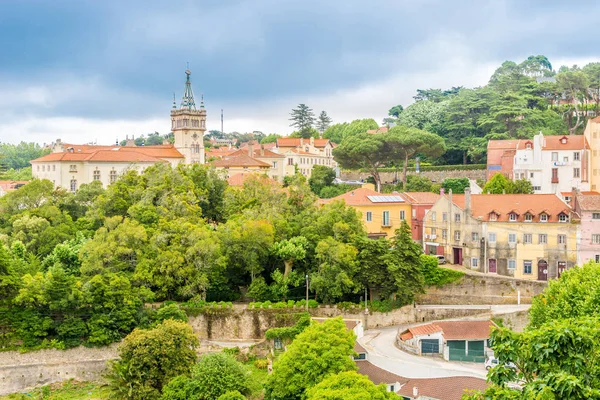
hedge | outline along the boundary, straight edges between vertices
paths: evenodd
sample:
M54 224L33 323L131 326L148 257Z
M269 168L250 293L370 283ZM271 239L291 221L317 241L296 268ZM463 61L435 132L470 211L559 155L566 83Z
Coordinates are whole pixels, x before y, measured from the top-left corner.
M430 171L458 171L479 170L483 170L487 169L487 164L458 164L456 165L441 165L421 166L420 169L421 172ZM399 174L402 173L402 168L398 169L392 168L378 168L378 172L393 172L398 171ZM415 172L415 167L408 167L407 171L411 172ZM360 169L359 172L370 172L370 170L364 169ZM341 172L356 172L356 170L344 170Z

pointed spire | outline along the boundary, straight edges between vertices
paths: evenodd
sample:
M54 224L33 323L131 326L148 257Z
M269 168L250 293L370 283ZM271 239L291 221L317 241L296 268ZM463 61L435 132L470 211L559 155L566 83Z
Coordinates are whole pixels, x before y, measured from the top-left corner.
M204 109L205 108L204 105L204 101L203 94L201 94L201 101L200 108Z
M175 109L177 108L176 103L175 91L174 93L173 91L173 101L172 108Z
M184 93L181 103L181 109L196 110L195 102L190 79L191 71L187 68L185 72L186 74L186 82L185 86Z

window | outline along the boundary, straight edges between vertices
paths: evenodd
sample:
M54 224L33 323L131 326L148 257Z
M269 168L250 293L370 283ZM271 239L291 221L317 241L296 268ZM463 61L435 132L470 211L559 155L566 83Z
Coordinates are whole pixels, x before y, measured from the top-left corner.
M383 211L382 220L382 225L387 227L391 226L390 225L389 211Z
M184 127L188 127L188 121L190 120L186 119L183 119L183 125Z
M406 211L402 210L400 212L400 219L401 221L405 220L405 212Z
M496 221L497 219L497 214L496 214L493 212L489 214L489 220L492 221Z
M573 177L576 178L580 178L580 168L573 168Z
M557 236L557 240L558 244L566 244L566 235L562 234L560 234Z
M442 220L443 222L447 222L448 218L448 215L445 211L442 215Z
M412 218L416 218L416 209L413 208L412 211ZM429 210L424 211L426 212Z
M205 120L201 120L201 128L205 128Z
M436 212L434 211L430 213L431 215L431 221L436 221Z
M93 173L93 180L95 181L99 181L101 177L100 172L99 170L94 170Z
M477 232L472 232L472 241L477 241L479 240L479 236Z
M596 263L600 263L600 255L595 255L595 261Z
M275 338L274 339L274 348L278 350L283 349L283 343L281 338L277 337Z
M471 267L478 267L478 259L476 258L472 258L471 261Z
M539 234L538 237L538 243L541 244L547 244L547 234Z
M196 128L199 127L199 121L196 119L192 119L192 127Z
M442 239L447 239L447 229L442 229Z
M436 228L430 228L430 231L431 235L436 235Z
M526 274L531 274L532 272L532 261L530 260L524 260L523 263L523 273Z
M568 221L568 219L567 215L563 214L560 214L559 217L559 222L563 223Z
M77 180L74 179L70 181L70 189L72 193L76 192L77 186Z
M117 178L117 172L115 170L111 170L113 171L110 171L110 183L112 183L116 182Z
M526 145L526 149L531 149L532 147L531 143L528 142Z
M277 168L277 161L273 161L272 164L272 168Z
M600 219L600 213L593 213L592 215L592 219Z
M36 168L39 173L40 170L40 165L37 165Z
M371 222L372 220L372 212L368 211L370 212L366 212L366 220L367 222Z
M530 174L530 178L534 179L532 178L534 178L534 174L532 171Z
M592 243L595 244L600 244L600 234L592 234Z
M517 214L514 213L510 213L509 216L509 220L512 221L512 222L517 221L518 217Z
M461 217L459 213L456 213L455 216L455 221L456 223L460 223L461 219Z
M52 165L52 171L54 172L56 169L56 165Z
M526 244L531 244L532 242L532 234L524 234L523 237L523 243Z
M568 161L568 157L563 157L563 160L566 164Z
M70 165L69 167L69 171L72 172L77 172L77 166L75 165Z
M558 161L558 152L552 152L551 155L551 161Z
M525 222L532 222L533 218L533 215L529 213L528 213L526 214L525 215Z
M461 232L457 230L455 231L454 232L454 240L456 241L460 241L461 236Z
M45 172L45 165L42 165L42 172Z
M288 158L288 165L290 166L294 165L293 159L292 158Z
M532 187L534 191L541 191L541 186L534 186Z
M574 152L573 155L573 160L575 161L579 161L580 159L580 153L578 152Z
M508 262L508 269L512 269L512 270L516 269L516 260L512 259L509 259Z
M488 235L488 241L491 242L496 242L496 233L494 233L490 232Z
M513 244L516 243L516 234L514 233L510 233L508 236L508 242Z
M540 221L543 222L547 222L548 220L548 215L546 214L541 214L540 217Z

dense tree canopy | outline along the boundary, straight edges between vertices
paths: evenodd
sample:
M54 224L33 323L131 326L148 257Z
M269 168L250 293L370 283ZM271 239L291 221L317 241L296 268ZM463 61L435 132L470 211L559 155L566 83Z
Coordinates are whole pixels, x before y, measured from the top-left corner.
M306 398L308 400L391 400L398 399L398 395L392 392L388 392L385 385L376 385L365 376L353 371L349 371L330 376L308 391Z

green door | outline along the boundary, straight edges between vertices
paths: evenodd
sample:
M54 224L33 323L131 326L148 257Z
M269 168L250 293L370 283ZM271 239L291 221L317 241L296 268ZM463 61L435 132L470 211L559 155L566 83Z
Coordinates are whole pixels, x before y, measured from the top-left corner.
M421 353L424 354L435 354L439 353L439 340L437 339L422 339L421 342Z
M449 352L449 361L464 361L466 354L466 343L463 339L462 341L458 340L454 340L450 341L447 341L447 344Z
M484 341L468 341L468 355L469 361L476 362L485 362L484 345Z

